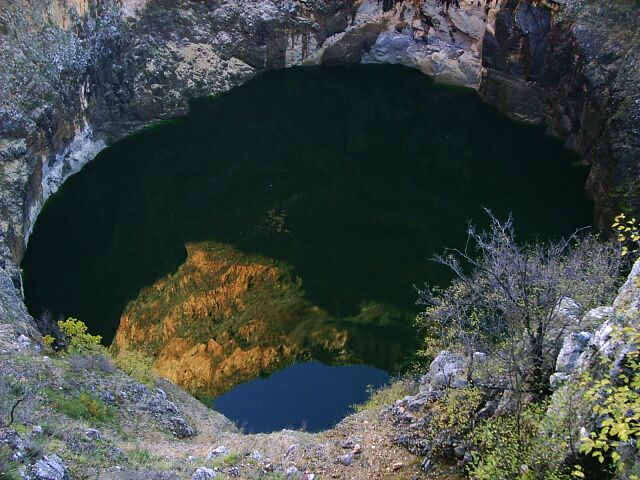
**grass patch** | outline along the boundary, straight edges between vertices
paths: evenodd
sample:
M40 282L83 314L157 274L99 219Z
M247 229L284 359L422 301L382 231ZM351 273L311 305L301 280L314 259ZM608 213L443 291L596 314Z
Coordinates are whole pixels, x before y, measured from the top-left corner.
M56 392L50 392L48 396L55 410L71 418L78 419L82 419L95 424L114 423L117 418L117 410L111 406L105 405L103 401L87 392L81 392L78 396L68 397Z
M5 480L20 480L22 477L19 470L20 464L13 461L11 455L11 451L9 447L5 445L0 445L0 479Z
M153 360L141 352L136 350L119 351L114 357L115 365L136 380L150 387L154 387L155 377L153 370Z
M368 400L361 404L353 405L353 409L357 412L372 410L378 410L392 404L397 400L409 395L416 393L417 387L415 380L407 378L402 378L396 380L389 384L377 389L370 386L367 389L370 395Z
M231 467L239 463L240 459L239 455L235 453L231 453L215 459L211 462L211 467L214 468Z
M155 460L153 456L147 449L141 448L137 448L128 452L127 457L130 463L140 467L147 467L152 465Z

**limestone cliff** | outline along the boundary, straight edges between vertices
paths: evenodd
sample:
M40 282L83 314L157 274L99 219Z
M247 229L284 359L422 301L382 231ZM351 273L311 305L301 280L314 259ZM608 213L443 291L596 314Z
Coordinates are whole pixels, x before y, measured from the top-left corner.
M633 0L598 2L584 0L540 1L513 0L441 2L437 0L378 1L374 0L303 1L285 0L222 1L106 0L1 0L0 5L0 53L4 63L0 69L0 265L19 287L18 265L37 214L48 196L107 144L155 120L185 113L190 98L218 93L239 84L263 70L303 63L381 62L408 65L444 81L477 88L485 99L518 120L547 125L548 131L567 139L567 146L577 149L592 167L588 188L597 201L599 219L604 222L614 205L637 209L640 137L638 6Z

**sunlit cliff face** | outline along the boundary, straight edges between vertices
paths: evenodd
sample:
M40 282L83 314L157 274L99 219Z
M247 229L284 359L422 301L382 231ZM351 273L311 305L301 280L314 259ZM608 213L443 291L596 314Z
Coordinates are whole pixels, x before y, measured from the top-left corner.
M119 350L135 349L141 350L152 356L158 373L194 393L210 397L223 393L239 383L252 379L260 374L273 371L302 358L319 358L332 363L362 362L370 359L362 358L349 342L351 334L344 324L307 300L301 280L293 275L289 266L261 257L244 254L233 248L214 242L187 244L187 258L176 273L168 275L142 291L136 300L130 303L122 316L113 347ZM369 305L350 321L364 319L373 308L378 315L384 307ZM359 338L358 343L366 342L366 338Z

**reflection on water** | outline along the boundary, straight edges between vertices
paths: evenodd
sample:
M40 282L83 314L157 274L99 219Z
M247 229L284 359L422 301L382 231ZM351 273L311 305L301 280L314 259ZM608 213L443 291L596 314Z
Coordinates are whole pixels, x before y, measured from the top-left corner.
M437 85L415 71L389 66L361 66L353 68L294 69L265 74L225 95L196 102L187 117L169 121L113 145L60 189L45 207L37 223L23 264L27 305L35 316L44 310L78 317L111 342L124 312L119 338L124 346L145 349L193 391L222 392L262 371L272 371L297 360L313 358L332 364L357 361L393 373L404 366L418 342L411 326L416 312L414 284L446 284L450 274L427 260L446 246L463 246L467 219L483 223L482 205L501 215L513 211L521 239L565 234L590 222L590 206L583 196L584 171L571 165L574 158L540 130L512 123L481 102L474 92Z

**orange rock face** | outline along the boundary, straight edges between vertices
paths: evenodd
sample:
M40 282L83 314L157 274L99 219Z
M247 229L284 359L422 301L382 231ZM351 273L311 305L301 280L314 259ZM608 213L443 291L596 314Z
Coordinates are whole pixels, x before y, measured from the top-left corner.
M217 396L239 383L277 369L298 359L314 356L349 359L345 348L348 337L347 332L336 327L327 313L305 300L300 280L292 275L289 267L264 258L244 254L230 247L211 242L187 244L187 259L177 272L159 280L139 294L138 298L127 306L114 340L114 348L119 350L138 349L153 357L158 374L173 381L193 393L209 397Z

